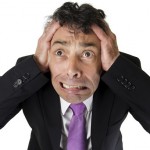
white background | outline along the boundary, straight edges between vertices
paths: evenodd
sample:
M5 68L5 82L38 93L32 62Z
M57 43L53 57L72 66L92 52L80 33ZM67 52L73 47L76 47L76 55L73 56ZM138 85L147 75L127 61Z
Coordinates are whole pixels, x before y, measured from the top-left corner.
M0 0L0 75L2 75L10 68L15 65L15 63L18 57L26 55L33 54L36 48L38 38L42 33L45 21L45 17L53 13L56 8L57 8L65 2L64 0L55 0L51 1L45 0ZM93 0L89 1L83 0L75 0L80 4L85 2L91 4L97 8L103 9L107 16L107 20L113 32L116 34L120 51L126 52L130 54L135 55L141 59L142 65L143 70L147 72L150 76L149 54L150 48L150 13L149 0ZM28 143L30 135L30 129L21 111L17 116L8 123L0 132L0 150L26 150ZM123 140L125 150L150 150L150 135L146 132L144 130L138 122L133 119L130 114L125 121L122 126Z

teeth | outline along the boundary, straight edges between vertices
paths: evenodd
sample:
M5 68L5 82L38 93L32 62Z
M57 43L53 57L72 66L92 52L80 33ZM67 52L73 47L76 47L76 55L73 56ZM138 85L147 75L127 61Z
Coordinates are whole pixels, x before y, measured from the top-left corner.
M74 88L82 89L84 87L80 86L73 86L65 84L63 84L63 87L67 89Z

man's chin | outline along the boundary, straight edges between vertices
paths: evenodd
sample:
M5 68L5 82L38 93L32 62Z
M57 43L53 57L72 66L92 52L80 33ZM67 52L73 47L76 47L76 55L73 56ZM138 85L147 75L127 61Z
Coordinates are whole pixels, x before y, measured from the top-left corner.
M59 96L61 97L66 101L69 103L80 103L84 101L91 96L87 96L75 95L68 95L66 96Z

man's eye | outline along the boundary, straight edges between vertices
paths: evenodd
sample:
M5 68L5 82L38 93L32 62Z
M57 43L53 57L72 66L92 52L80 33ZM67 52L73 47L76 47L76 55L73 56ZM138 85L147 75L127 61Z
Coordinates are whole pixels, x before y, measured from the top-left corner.
M91 51L86 51L83 53L83 57L88 58L90 58L94 56L94 53Z
M64 53L60 50L58 50L58 52L57 50L55 54L58 56L62 56L63 54Z

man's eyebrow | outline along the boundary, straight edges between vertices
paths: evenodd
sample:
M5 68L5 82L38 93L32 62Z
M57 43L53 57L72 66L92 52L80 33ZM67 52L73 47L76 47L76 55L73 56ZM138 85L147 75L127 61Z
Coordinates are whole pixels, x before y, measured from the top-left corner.
M67 41L59 40L53 42L52 46L56 44L67 45L69 43Z
M85 47L97 47L96 43L90 42L84 42L82 43L83 42L79 43L80 46Z

